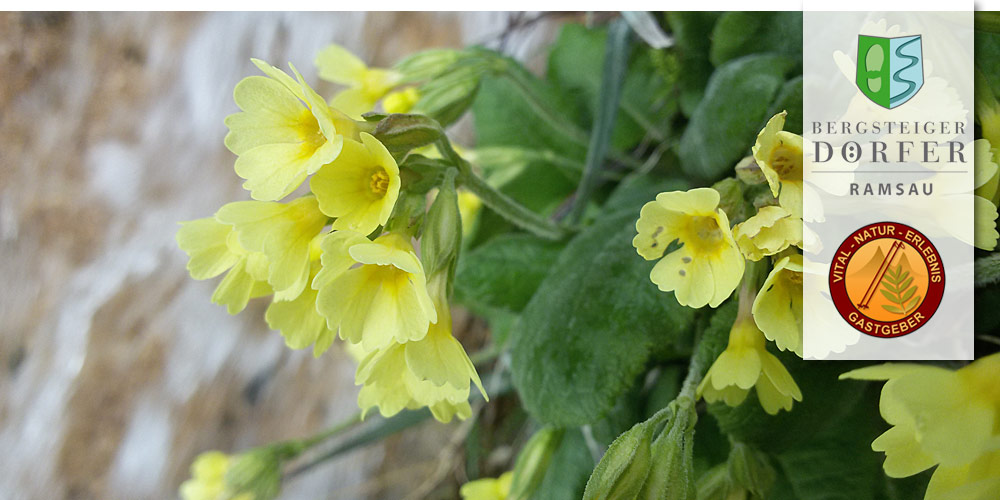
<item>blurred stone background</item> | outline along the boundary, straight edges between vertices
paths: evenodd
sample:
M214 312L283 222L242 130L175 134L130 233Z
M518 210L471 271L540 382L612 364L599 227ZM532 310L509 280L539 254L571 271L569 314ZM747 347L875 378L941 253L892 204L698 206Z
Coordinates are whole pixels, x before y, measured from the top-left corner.
M356 412L353 361L336 349L315 360L308 351L291 352L263 321L264 303L256 300L238 317L209 302L217 280L197 282L186 276L184 255L173 242L177 222L210 215L225 202L248 199L231 167L235 158L223 147L224 116L237 110L230 93L240 78L257 73L248 59L258 56L280 66L291 60L321 92L331 96L332 87L318 84L311 61L318 50L330 41L345 45L370 63L385 66L421 48L484 43L540 67L547 45L566 16L484 12L476 13L0 13L0 191L0 276L5 284L0 302L0 499L173 499L193 457L205 450L237 451L268 442L312 434ZM457 427L430 423L310 470L285 484L284 499L447 498L455 490L424 484L431 478L461 482L449 470L440 478L442 447Z

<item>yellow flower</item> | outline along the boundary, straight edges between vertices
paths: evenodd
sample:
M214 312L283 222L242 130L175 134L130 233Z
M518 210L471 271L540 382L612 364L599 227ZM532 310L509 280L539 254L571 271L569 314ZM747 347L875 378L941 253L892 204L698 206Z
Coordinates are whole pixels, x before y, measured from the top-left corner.
M213 278L224 272L229 271L214 291L212 301L218 304L227 306L228 314L236 314L244 309L249 299L270 294L273 290L267 285L268 266L266 258L262 253L246 251L240 244L236 234L231 225L222 223L214 218L205 218L181 223L181 227L176 236L178 246L188 254L190 259L187 268L194 279L201 280Z
M383 97L401 81L401 75L394 71L377 68L370 68L362 61L343 47L336 45L330 45L322 50L317 56L315 62L321 79L350 87L336 95L331 102L332 106L356 118L364 113L372 111L377 101Z
M339 157L328 166L320 170L310 181L310 187L319 203L319 209L328 216L338 218L332 223L335 230L347 230L368 234L387 221L398 198L401 182L397 163L382 143L367 133L361 133L361 142L346 141Z
M756 214L733 228L733 236L739 247L748 260L757 261L764 257L776 254L791 246L802 247L803 224L801 219L793 216L785 209L779 206L766 206L760 208Z
M427 406L438 421L449 422L456 414L461 419L467 418L472 414L468 401L469 389L467 385L464 391L449 384L439 386L428 380L417 377L409 367L406 360L406 348L408 344L391 344L387 347L371 352L360 362L356 375L355 383L363 386L359 394L358 404L366 414L371 407L378 407L380 414L386 417L394 415L403 409L417 409Z
M429 324L437 321L438 317L427 289L424 271L408 237L394 233L387 233L370 242L360 234L343 231L336 231L322 241L322 269L313 281L313 288L318 289L317 308L331 330L338 330L341 338L353 343L362 343L365 351L372 352L392 344L423 339L427 333Z
M996 220L998 216L997 207L998 183L1000 183L1000 168L994 160L990 142L985 139L974 140L975 163L974 167L975 181L974 215L975 225L974 241L977 248L988 250L994 249L1000 236L996 228Z
M803 353L802 347L803 327L803 259L801 255L795 254L783 258L777 262L765 281L752 306L752 313L756 324L768 339L775 342L780 349L793 351L801 357Z
M250 493L242 493L234 497L226 486L225 477L233 462L233 458L223 453L216 451L210 451L199 455L191 465L191 471L192 477L181 484L180 489L180 495L183 500L253 500L254 496Z
M734 407L742 403L752 388L756 388L758 400L766 412L773 415L778 413L781 409L790 410L794 401L802 401L801 391L790 374L778 359L767 351L764 335L757 327L751 317L741 313L731 330L727 348L714 362L697 389L698 396L710 403L720 401Z
M662 291L673 291L679 304L696 308L707 305L715 308L733 293L743 274L745 261L733 238L726 213L718 208L720 197L718 192L709 188L697 188L685 192L677 191L660 193L655 200L644 205L636 223L637 235L633 240L633 245L645 260L659 259L673 240L678 240L682 246L668 254L653 267L650 276L651 280Z
M280 331L284 338L287 346L292 349L303 349L311 345L314 346L313 354L317 357L326 351L332 344L336 333L328 328L326 321L318 312L316 308L317 291L307 286L298 296L291 300L274 300L266 310L265 319L271 329ZM319 261L312 261L310 277L315 277L320 268Z
M887 380L881 392L880 409L882 417L893 426L872 443L872 449L886 453L885 472L889 477L908 477L937 465L925 500L994 498L981 495L985 491L998 491L994 489L980 490L983 480L994 486L1000 483L1000 461L996 455L1000 447L1000 386L996 382L1000 369L1000 354L994 354L978 360L956 371L929 365L894 363L872 366L844 373L840 379ZM952 494L951 491L961 491L967 494Z
M218 220L233 226L242 246L253 252L259 252L265 255L269 264L267 281L275 291L275 300L293 300L304 290L309 279L311 243L327 223L327 217L320 211L315 196L306 196L287 203L254 201L235 202L224 205L215 215Z
M435 307L438 313L438 321L429 325L428 332L424 338L400 344L392 344L368 355L359 365L355 383L364 385L359 398L359 405L366 411L373 406L377 406L383 416L390 416L405 408L418 408L427 405L437 419L447 423L456 413L462 420L472 413L467 401L471 385L475 384L485 398L486 394L475 368L461 344L452 336L450 312L446 295L446 273L438 274L430 285Z
M982 455L974 461L966 465L950 467L942 465L937 468L931 478L925 496L925 500L950 500L954 499L969 500L995 500L1000 489L1000 451L993 451Z
M387 113L408 113L420 99L420 93L416 87L408 87L405 89L389 93L383 100L383 107Z
M801 219L803 211L802 201L803 179L803 145L801 136L782 130L784 125L787 112L783 111L772 117L758 135L756 142L752 149L753 156L764 175L771 189L772 195L778 198L779 204L790 212L793 216Z
M236 173L247 181L243 185L255 200L271 201L283 198L296 189L307 177L335 159L339 155L345 137L353 139L357 136L356 124L345 115L329 107L292 67L298 82L282 71L254 58L253 63L268 76L250 76L239 82L234 91L234 99L243 112L227 116L225 123L230 130L225 139L226 147L238 156L235 166Z
M513 471L507 471L497 478L484 478L469 482L463 485L460 490L460 494L463 500L506 500L509 494L513 477Z

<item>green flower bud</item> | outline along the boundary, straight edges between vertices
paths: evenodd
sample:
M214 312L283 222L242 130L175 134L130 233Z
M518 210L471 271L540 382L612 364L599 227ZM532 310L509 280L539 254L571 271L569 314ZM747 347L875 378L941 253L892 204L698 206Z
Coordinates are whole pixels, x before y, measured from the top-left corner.
M733 178L727 178L715 183L712 187L720 194L720 201L719 206L727 215L731 224L735 224L744 220L748 217L745 201L743 195L742 183Z
M738 179L747 184L754 185L766 183L766 179L758 164L757 166L756 159L752 156L748 156L740 160L735 167L736 175Z
M416 53L404 59L392 68L402 76L402 83L407 83L426 80L430 79L446 70L450 66L466 55L464 52L451 49L433 49Z
M583 500L635 500L641 492L652 465L652 441L656 430L663 420L670 418L672 410L669 406L649 419L636 425L621 435L611 444L593 472L587 483Z
M667 423L660 435L652 444L652 461L649 475L638 498L645 500L695 500L696 494L693 460L694 434L694 426L697 420L694 404L690 397L681 396L669 406L674 409L673 416Z
M277 497L281 487L281 452L271 448L260 448L234 457L232 464L225 476L226 491L229 492L229 498L251 498L255 500L271 500Z
M446 126L454 122L464 114L472 104L477 94L481 79L487 67L483 62L474 59L458 61L443 74L428 81L419 87L420 98L414 106L414 111L425 114L437 120L442 126Z
M430 279L443 270L449 273L449 279L457 260L462 240L462 224L455 185L456 169L451 168L445 171L438 193L427 214L423 226L423 233L421 239L421 258L426 276Z
M424 146L433 143L441 137L441 126L433 120L425 116L410 114L390 114L378 122L373 135L392 153L404 153L412 149Z
M755 498L766 498L776 478L776 474L765 454L743 443L733 443L728 462L728 471L733 484L751 493Z
M529 500L545 476L554 453L561 441L563 434L563 429L548 427L535 433L520 452L514 466L511 488L507 500Z

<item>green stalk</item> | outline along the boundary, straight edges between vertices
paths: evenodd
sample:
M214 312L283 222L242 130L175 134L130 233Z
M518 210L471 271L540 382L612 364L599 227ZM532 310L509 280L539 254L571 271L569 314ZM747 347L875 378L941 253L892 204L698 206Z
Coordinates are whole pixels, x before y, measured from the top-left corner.
M461 184L481 199L484 204L507 220L521 228L543 238L553 240L559 240L567 236L567 230L554 222L535 213L490 185L483 179L466 167L465 169L459 168L463 173L460 178Z

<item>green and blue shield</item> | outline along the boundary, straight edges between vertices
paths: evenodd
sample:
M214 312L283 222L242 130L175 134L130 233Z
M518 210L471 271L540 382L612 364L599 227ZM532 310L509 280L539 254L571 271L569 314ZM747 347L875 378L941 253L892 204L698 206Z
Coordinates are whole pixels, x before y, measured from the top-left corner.
M856 82L859 89L873 102L887 109L892 109L906 102L914 96L923 85L923 73L921 35L889 38L859 35Z

